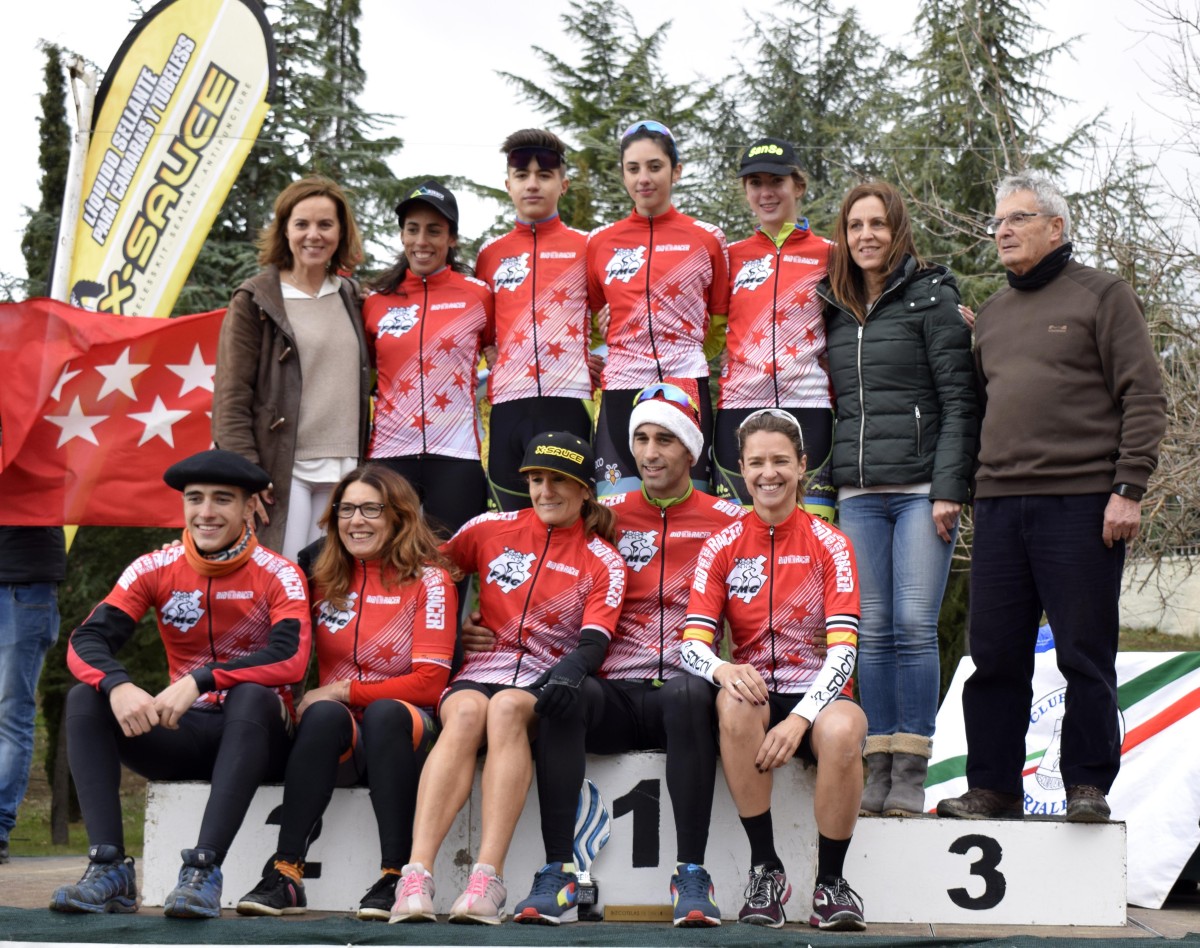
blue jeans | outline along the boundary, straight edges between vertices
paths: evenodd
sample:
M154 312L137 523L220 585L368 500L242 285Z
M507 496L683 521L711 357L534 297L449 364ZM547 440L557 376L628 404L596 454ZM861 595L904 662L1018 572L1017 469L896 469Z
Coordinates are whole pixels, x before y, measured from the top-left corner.
M59 628L59 614L57 604L57 582L18 584L0 582L0 840L7 840L16 820L16 813L26 791L33 752L37 684L46 653L56 640Z
M859 572L861 603L858 664L861 704L868 717L868 735L911 734L933 736L940 682L937 621L949 571L954 544L943 541L936 533L929 496L923 494L871 493L852 497L839 504L839 525L853 544Z

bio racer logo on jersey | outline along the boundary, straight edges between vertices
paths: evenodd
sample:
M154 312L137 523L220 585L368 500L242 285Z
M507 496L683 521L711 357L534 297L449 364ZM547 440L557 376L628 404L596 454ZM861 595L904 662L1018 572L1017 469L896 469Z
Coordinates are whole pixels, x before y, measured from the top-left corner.
M659 547L655 542L658 535L658 531L640 531L630 530L623 532L619 539L617 546L629 569L639 572L652 561L654 557L659 551Z
M335 634L348 626L355 616L354 606L358 597L357 592L352 592L347 595L347 609L339 609L327 600L323 600L318 606L318 625L324 625L331 634Z
M523 253L518 256L502 257L494 274L492 283L497 292L503 289L507 289L513 292L520 287L531 272L528 265L530 253Z
M200 621L205 611L200 605L202 593L197 589L190 591L173 590L169 601L162 609L160 614L164 624L173 626L183 633L187 633Z
M736 294L741 289L753 291L763 284L770 276L773 271L771 254L766 254L761 259L748 260L741 266L733 284L732 293Z
M418 322L419 303L410 306L389 308L381 320L378 329L379 335L388 335L396 337L402 336L413 328Z
M536 559L536 554L531 553L527 554L506 547L503 552L489 563L486 582L498 585L505 594L517 589L532 577L530 568Z
M761 555L754 558L735 558L733 567L726 579L726 583L729 591L729 598L738 598L747 604L758 594L765 584L767 578L763 568L767 558Z
M645 263L645 245L634 248L614 248L613 256L606 266L606 274L605 285L610 285L615 279L628 284L639 271Z

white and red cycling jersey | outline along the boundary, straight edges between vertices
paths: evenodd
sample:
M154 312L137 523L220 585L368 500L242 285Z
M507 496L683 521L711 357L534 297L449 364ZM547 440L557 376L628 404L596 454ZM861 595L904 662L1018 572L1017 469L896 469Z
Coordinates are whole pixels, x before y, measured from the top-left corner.
M712 314L725 315L729 300L729 261L725 238L720 229L682 214L673 207L662 214L647 218L634 211L629 217L594 230L587 240L588 297L593 312L609 304L608 351L601 385L605 390L641 388L667 377L700 378L710 375L702 348Z
M831 404L829 378L816 359L825 351L825 332L821 301L813 289L825 277L832 243L803 226L791 230L780 246L761 230L729 247L731 284L726 341L728 357L720 375L719 409L755 409L763 407L829 408Z
M468 652L455 679L527 686L579 644L582 630L593 629L612 639L625 597L626 567L619 553L600 537L585 535L582 519L568 527L548 527L528 508L512 513L485 513L466 523L442 548L464 573L479 573L481 623L495 634L495 648L489 652Z
M370 295L362 304L367 336L378 373L374 423L368 455L373 459L429 454L478 460L480 453L475 421L476 364L492 317L493 295L484 283L446 268L425 278L409 270L395 293Z
M698 554L706 540L745 515L745 508L694 489L682 500L663 507L651 502L641 490L605 496L599 500L617 515L618 548L628 568L627 595L618 626L598 675L605 678L666 680L682 673L679 654L690 591Z
M590 330L590 313L587 297L586 256L587 235L568 227L556 216L544 221L529 223L518 221L510 233L489 240L479 251L475 270L494 293L493 329L489 333L500 353L488 376L488 396L492 404L533 397L556 397L590 399L592 395L587 359Z
M133 680L116 655L134 633L137 623L148 609L154 608L158 630L166 652L169 678L172 683L191 673L200 691L195 707L220 705L227 690L246 681L275 688L291 712L292 686L303 679L311 650L312 638L307 590L303 575L295 564L251 540L250 558L226 575L203 575L190 565L185 546L174 546L142 555L124 570L113 589L71 635L68 650L68 666L77 679L107 694L116 686Z
M381 560L356 561L345 607L339 609L314 590L313 627L321 686L349 679L349 704L356 715L371 702L381 699L403 700L419 707L433 708L446 685L454 653L458 599L456 588L444 568L426 565L420 577L389 585L384 582Z
M830 660L850 663L829 698L842 688L854 666L860 610L859 590L854 552L848 538L825 521L798 508L783 522L772 526L752 513L707 541L698 557L683 638L712 645L723 617L729 623L734 663L752 665L772 691L787 693L810 692ZM815 653L813 635L824 630L829 655L824 660Z

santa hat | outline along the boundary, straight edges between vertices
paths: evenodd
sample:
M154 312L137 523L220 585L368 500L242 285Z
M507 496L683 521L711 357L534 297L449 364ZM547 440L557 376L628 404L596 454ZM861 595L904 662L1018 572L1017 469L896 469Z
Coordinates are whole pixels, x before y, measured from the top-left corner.
M702 457L704 441L700 426L698 385L696 379L679 379L669 378L643 389L636 397L629 425L629 444L632 453L635 433L641 424L652 423L667 429L681 441L693 459L693 464Z

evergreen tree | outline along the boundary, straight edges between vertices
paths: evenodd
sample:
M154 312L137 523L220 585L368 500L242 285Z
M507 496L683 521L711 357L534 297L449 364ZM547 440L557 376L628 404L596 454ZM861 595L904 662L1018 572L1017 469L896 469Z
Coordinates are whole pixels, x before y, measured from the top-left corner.
M53 44L43 44L46 61L44 69L45 89L40 98L39 139L40 201L36 210L30 211L21 246L28 276L26 287L28 296L48 295L63 198L67 180L71 138L65 107L66 95L66 81L61 49Z

